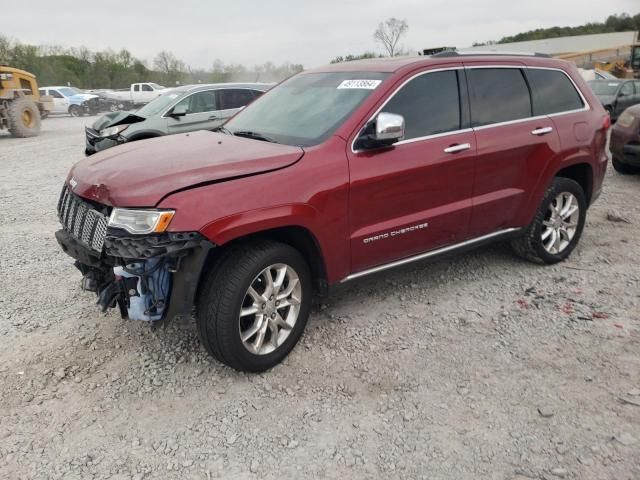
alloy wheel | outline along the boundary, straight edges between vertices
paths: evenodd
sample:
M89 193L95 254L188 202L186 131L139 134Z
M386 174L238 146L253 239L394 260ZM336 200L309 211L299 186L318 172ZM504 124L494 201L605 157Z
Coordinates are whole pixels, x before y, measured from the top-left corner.
M239 316L239 327L240 337L244 347L253 354L264 355L273 352L285 342L292 330L298 319L302 297L302 286L298 275L292 267L283 263L279 263L268 266L259 273L252 282L243 298Z
M577 232L580 215L580 207L577 199L572 193L566 192L562 192L553 199L549 205L543 224L541 238L543 246L548 253L555 255L560 254L568 247Z

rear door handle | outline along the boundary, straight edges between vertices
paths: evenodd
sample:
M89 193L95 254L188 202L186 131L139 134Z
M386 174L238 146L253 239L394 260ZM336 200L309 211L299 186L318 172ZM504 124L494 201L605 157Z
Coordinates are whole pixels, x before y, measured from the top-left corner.
M553 128L551 127L544 127L542 128L537 128L531 131L531 134L539 136L544 135L553 131Z
M208 119L209 120L215 120L219 118L215 115L211 115Z
M444 149L445 154L446 153L454 153L461 152L467 150L469 150L471 147L470 143L465 143L463 144L458 144L450 146Z

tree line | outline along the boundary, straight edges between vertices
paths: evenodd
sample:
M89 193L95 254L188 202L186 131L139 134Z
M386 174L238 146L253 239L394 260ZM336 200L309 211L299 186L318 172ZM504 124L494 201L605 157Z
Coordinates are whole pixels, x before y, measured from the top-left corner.
M497 41L479 42L474 43L473 46L483 46L487 45L535 40L579 35L609 33L627 31L640 31L640 13L632 16L626 13L610 15L604 22L590 22L583 25L572 27L567 26L561 27L557 26L549 28L541 28L504 37Z
M146 61L134 57L126 48L119 51L91 51L85 47L73 48L65 48L57 46L38 46L21 43L0 35L0 62L35 74L40 85L71 85L82 89L103 88L127 88L131 83L146 82L154 82L168 86L200 83L243 82L268 82L279 81L303 70L303 65L287 63L277 65L270 62L250 67L239 64L226 64L217 58L209 69L194 69L168 51L158 52L150 66Z

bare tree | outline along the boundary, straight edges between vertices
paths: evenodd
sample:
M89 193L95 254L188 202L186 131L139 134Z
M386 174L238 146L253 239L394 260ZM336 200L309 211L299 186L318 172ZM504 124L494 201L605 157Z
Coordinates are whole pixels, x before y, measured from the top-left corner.
M373 35L375 41L380 42L387 51L390 57L398 54L398 43L400 39L408 30L408 25L406 20L400 20L392 17L380 23Z

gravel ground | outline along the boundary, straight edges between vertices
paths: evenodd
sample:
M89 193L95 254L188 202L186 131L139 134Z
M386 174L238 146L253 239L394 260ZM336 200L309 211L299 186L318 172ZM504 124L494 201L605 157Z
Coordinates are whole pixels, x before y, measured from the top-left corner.
M33 139L15 139L0 131L0 380L0 478L84 479L341 478L505 479L640 479L640 226L640 178L608 173L604 194L589 213L584 237L569 261L552 267L534 266L518 259L502 244L431 264L417 264L339 287L315 307L302 341L283 364L262 375L239 374L207 358L192 323L186 322L153 333L145 324L121 320L115 311L101 315L92 295L79 290L80 275L54 241L56 200L69 167L83 157L83 126L92 119L52 118L43 122L43 134Z

